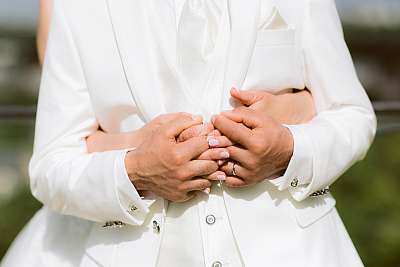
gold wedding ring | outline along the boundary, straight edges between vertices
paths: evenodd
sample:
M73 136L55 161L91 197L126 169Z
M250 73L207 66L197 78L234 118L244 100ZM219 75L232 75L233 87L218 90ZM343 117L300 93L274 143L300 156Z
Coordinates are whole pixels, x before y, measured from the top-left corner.
M232 171L232 175L235 176L237 176L236 170L235 166L236 168L236 163L233 163Z

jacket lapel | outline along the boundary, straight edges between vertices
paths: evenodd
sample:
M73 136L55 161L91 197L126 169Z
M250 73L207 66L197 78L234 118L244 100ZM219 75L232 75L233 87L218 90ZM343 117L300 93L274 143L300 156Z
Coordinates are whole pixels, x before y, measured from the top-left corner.
M197 113L187 96L184 81L176 69L176 47L175 43L176 37L175 15L173 7L169 1L139 0L106 0L111 22L113 26L116 42L124 69L126 79L134 99L140 111L143 121L148 122L159 114L182 111Z
M231 37L227 63L222 101L221 105L223 110L232 108L233 104L230 103L229 90L233 87L239 88L240 90L244 82L252 55L257 34L257 28L259 19L260 7L260 0L249 0L245 1L241 0L230 0L229 2L231 25Z

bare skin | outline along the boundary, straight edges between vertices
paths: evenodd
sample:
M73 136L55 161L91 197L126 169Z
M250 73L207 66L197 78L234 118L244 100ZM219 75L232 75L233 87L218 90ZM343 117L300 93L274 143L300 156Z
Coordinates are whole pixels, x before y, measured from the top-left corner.
M42 66L44 60L45 52L48 38L48 34L49 30L50 20L51 0L40 0L39 12L39 16L37 32L37 47L39 62Z
M274 177L283 173L292 155L293 149L293 141L289 130L281 124L298 124L307 122L315 116L315 112L311 96L308 91L276 96L264 91L245 91L231 90L231 96L241 103L240 107L232 111L223 112L214 118L212 124L196 124L183 130L179 133L175 131L176 143L184 144L193 139L202 138L208 142L208 148L198 154L192 154L192 160L207 160L217 163L217 168L212 172L188 176L179 179L193 179L202 185L198 190L209 193L212 181L223 180L228 187L242 187L258 183L268 177ZM135 147L141 148L127 154L126 165L132 168L127 170L132 182L142 195L147 191L151 191L170 200L178 202L185 201L193 197L193 192L184 187L186 191L172 190L169 185L165 188L160 188L160 184L164 183L172 177L180 177L177 173L169 174L169 178L157 179L158 175L145 170L151 170L158 169L151 164L158 161L151 158L148 153L156 155L162 154L161 145L154 145L155 140L146 142L151 133L162 130L160 126L166 123L165 117L160 116L142 128L132 132L117 134L109 134L99 131L88 137L87 142L89 152L97 152L115 149ZM236 176L232 175L233 162L236 163ZM185 160L185 165L190 161L186 155ZM143 152L151 149L157 149L152 152ZM292 106L288 101L295 101ZM174 158L169 153L167 158ZM139 167L141 161L145 162Z
M225 184L232 187L242 187L255 184L269 177L275 177L283 174L286 169L291 157L293 153L293 139L288 128L284 127L278 120L270 116L265 110L269 95L253 91L247 92L240 92L233 89L231 94L236 96L248 105L239 107L231 111L226 111L214 117L212 121L215 128L224 136L231 140L232 145L228 146L230 157L230 161L226 162L220 169L225 172L227 176ZM235 169L235 174L233 171L233 164L236 164Z
M172 201L177 202L185 201L193 197L195 191L203 190L211 186L211 181L207 176L211 175L217 171L218 167L217 163L212 160L201 160L197 158L209 149L209 142L206 136L197 136L183 142L179 142L175 139L185 130L202 123L202 118L192 118L189 114L180 113L174 114L162 115L164 123L152 131L149 135L145 136L143 142L134 150L128 153L125 160L127 168L127 172L132 182L138 190L149 190L158 195Z

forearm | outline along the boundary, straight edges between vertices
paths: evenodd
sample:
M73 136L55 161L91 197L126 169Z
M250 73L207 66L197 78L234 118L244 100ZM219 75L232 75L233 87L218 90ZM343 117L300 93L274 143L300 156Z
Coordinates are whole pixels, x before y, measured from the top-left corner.
M37 36L37 47L39 62L41 64L43 64L44 58L45 53L47 44L49 29L50 20L51 0L40 0L39 13L38 23Z
M299 124L306 123L312 120L316 115L315 104L312 96L309 90L305 89L306 90L298 90L292 93L288 93L281 95L276 96L283 102L279 109L284 112L281 114L276 114L275 119L280 122L284 124Z
M137 130L125 133L107 133L99 129L98 131L91 135L87 137L86 142L87 148L89 153L97 152L101 152L113 150L117 150L130 148L137 147L142 143L143 137L141 133L143 129L137 129Z
M47 51L42 75L36 120L34 150L29 167L30 184L33 195L45 205L60 213L74 216L103 223L110 220L122 221L129 224L136 225L143 223L148 211L148 205L142 200L127 176L124 164L126 150L117 150L105 152L88 154L85 141L87 136L95 133L99 126L92 105L83 70L75 41L70 30L68 16L65 15L64 1L56 1ZM132 204L138 208L135 213L128 212Z

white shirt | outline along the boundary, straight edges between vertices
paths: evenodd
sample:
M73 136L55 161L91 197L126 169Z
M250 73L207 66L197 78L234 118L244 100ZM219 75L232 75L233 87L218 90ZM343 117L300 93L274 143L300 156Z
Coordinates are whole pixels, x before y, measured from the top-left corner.
M208 195L198 192L196 197L184 203L176 203L170 202L167 212L165 221L163 238L161 242L160 252L158 262L158 267L183 266L211 266L216 267L223 266L236 267L243 266L234 238L227 213L222 192L223 185L219 183L214 183L211 189L211 193ZM179 32L179 24L183 8L186 0L175 0L175 5L177 28ZM225 0L214 0L215 4L222 8L221 3ZM209 63L204 58L204 62ZM197 88L198 91L203 88ZM194 239L198 241L193 242Z

